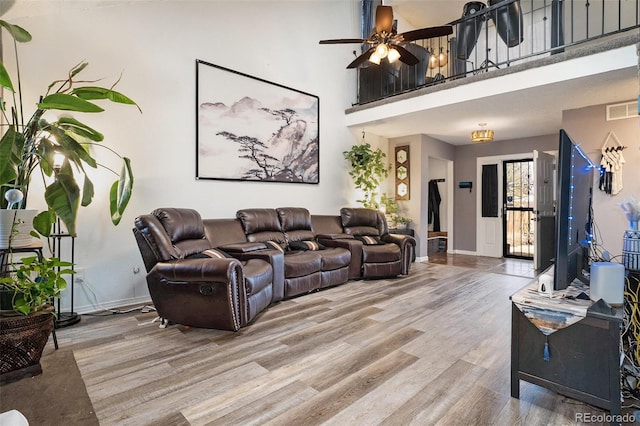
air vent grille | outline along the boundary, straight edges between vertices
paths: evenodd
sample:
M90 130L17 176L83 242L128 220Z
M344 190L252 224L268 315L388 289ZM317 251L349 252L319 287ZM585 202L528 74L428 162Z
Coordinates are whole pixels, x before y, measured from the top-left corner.
M633 101L624 103L607 105L606 110L606 119L607 121L623 119L637 117L639 113L638 106L638 101Z

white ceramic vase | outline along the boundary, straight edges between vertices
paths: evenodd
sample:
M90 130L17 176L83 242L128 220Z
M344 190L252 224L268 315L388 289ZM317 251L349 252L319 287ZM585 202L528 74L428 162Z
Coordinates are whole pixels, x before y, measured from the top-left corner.
M26 247L33 243L34 239L30 234L33 229L33 220L38 212L36 209L0 209L0 249L6 249L9 245L9 241L14 223L17 223L17 233L11 239L11 246L15 248Z

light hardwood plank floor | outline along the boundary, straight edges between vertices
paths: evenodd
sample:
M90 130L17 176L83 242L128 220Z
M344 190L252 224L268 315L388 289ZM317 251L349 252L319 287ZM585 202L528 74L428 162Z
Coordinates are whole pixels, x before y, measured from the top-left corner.
M446 425L473 424L522 425L575 424L576 413L602 414L602 411L534 385L521 382L521 400L511 398L509 385L511 308L509 296L529 282L529 271L518 277L509 267L488 268L485 260L482 268L431 263L415 263L409 276L382 280L357 281L275 304L259 316L252 324L237 333L175 326L160 330L157 323L150 323L155 313L114 315L104 318L84 316L81 324L58 330L59 345L72 349L101 425ZM50 343L45 352L54 350Z

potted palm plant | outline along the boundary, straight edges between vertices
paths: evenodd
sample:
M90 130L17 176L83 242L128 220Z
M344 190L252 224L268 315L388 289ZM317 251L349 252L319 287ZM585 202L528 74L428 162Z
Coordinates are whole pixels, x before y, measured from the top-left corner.
M44 199L48 208L33 218L33 227L40 235L49 236L54 223L59 218L71 235L76 235L76 220L79 206L88 206L94 197L94 186L86 172L86 168L97 168L99 164L90 152L92 147L102 147L119 156L115 151L103 144L104 136L98 131L67 115L62 115L50 121L46 114L53 111L62 112L99 113L105 110L94 101L103 100L137 106L133 100L111 88L96 86L93 81L78 80L78 75L89 65L84 62L73 67L65 78L53 81L37 103L35 111L27 114L24 107L32 102L23 102L18 55L18 43L30 42L32 36L26 30L16 25L0 20L0 27L8 32L14 41L17 80L15 85L4 64L0 61L0 85L9 96L5 96L0 105L4 120L3 128L4 133L0 141L0 184L2 195L1 201L13 198L5 193L13 189L22 192L22 200L12 207L24 210L29 195L29 187L33 173L38 172L42 175L45 186ZM117 226L130 199L133 185L133 177L130 159L122 156L122 168L117 177L109 190L111 221ZM7 106L6 98L12 102Z
M91 81L78 80L78 75L87 67L87 63L81 63L73 67L65 77L50 84L31 114L25 112L25 106L33 103L23 101L17 45L31 40L31 35L23 28L0 20L0 31L7 31L14 41L17 80L12 80L3 62L0 62L0 85L4 94L0 107L3 116L0 143L0 200L9 202L0 212L7 212L10 216L6 246L0 247L11 256L9 262L0 266L0 285L6 298L10 299L10 307L0 312L0 381L9 381L41 372L39 358L53 328L53 309L47 305L67 286L63 275L72 273L72 264L55 258L29 257L13 260L16 232L25 220L17 216L18 211L26 209L27 200L39 195L28 191L34 173L40 174L45 185L44 198L47 208L35 216L31 222L34 236L50 237L54 223L62 222L70 235L76 236L76 220L79 207L90 205L94 195L94 185L85 171L89 168L97 168L99 164L91 153L91 147L102 147L122 159L122 170L118 173L110 169L117 177L109 192L111 220L115 226L119 223L131 196L133 184L133 175L130 161L102 143L104 135L67 114L51 119L48 113L98 113L104 111L95 101L104 100L138 107L134 101L113 89L97 86Z

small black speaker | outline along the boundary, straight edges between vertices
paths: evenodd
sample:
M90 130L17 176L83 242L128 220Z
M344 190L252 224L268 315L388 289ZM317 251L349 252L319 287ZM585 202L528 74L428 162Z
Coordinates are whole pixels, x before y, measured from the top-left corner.
M523 18L519 0L501 7L499 7L495 10L491 12L491 17L496 27L497 32L508 47L514 47L523 41ZM505 0L489 0L489 7L498 4Z
M484 15L479 15L474 18L465 21L458 24L457 33L457 37L458 43L456 51L457 58L465 60L469 58L478 40L484 19ZM473 15L480 11L486 7L484 3L476 1L466 3L463 7L463 18Z

